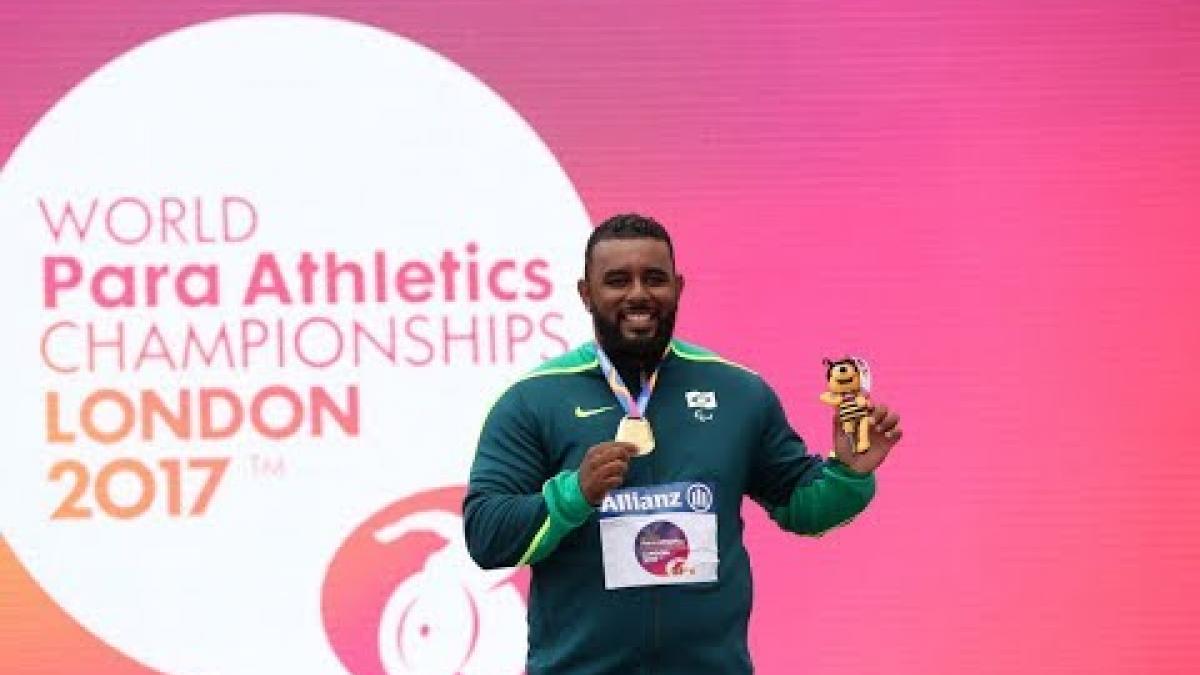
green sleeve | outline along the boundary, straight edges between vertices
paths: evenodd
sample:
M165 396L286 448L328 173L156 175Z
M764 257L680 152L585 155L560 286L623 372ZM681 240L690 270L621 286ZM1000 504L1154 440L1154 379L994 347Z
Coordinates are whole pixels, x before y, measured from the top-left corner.
M483 425L471 470L463 508L465 540L469 554L481 568L490 569L537 562L547 556L568 532L583 523L593 510L583 497L574 471L558 471L547 456L544 431L534 407L527 404L518 383L497 400Z
M874 474L859 475L851 471L837 460L830 460L823 465L819 478L794 488L786 504L769 508L770 516L782 529L799 534L819 536L836 527L845 524L862 511L874 496L876 485Z
M555 550L562 539L569 533L584 523L593 511L593 507L585 500L576 471L563 471L543 485L542 492L548 511L548 515L519 562L521 565L539 562Z

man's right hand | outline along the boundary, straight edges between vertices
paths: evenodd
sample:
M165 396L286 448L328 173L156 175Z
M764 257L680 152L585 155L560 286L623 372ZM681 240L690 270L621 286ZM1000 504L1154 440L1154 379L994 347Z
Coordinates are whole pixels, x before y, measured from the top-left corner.
M608 492L623 483L628 467L630 458L636 454L637 448L632 443L610 441L598 444L590 448L583 459L578 472L581 489L586 500L593 506L598 506Z

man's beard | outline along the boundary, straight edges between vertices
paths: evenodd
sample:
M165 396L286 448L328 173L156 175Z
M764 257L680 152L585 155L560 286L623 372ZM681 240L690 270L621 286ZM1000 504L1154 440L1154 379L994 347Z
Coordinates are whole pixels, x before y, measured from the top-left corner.
M621 333L618 322L609 322L597 313L592 314L594 327L597 340L607 356L614 361L633 362L642 365L648 365L657 361L663 354L672 337L676 318L676 310L661 315L654 335L640 338L627 338Z

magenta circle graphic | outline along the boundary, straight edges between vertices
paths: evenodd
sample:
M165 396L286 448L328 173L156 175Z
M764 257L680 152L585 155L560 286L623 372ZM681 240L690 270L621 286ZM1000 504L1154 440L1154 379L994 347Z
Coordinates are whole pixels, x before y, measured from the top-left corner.
M686 536L682 529L673 523L666 521L655 521L644 526L634 539L634 552L638 561L646 571L657 576L675 576L682 573L690 550Z

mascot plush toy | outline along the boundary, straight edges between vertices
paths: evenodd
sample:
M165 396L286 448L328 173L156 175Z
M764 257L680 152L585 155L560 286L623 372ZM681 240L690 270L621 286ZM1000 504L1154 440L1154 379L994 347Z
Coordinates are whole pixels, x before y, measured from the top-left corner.
M860 358L848 356L839 360L822 359L826 368L827 390L820 395L820 401L837 409L837 417L845 434L856 440L856 452L864 452L870 447L869 428L870 424L869 407L870 372L866 361Z

